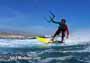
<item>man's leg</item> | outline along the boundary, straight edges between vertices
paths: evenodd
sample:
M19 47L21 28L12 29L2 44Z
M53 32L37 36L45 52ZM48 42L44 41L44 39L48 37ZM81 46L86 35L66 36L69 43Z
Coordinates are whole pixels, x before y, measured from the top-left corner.
M65 35L65 34L66 33L62 32L61 42L63 43Z
M58 36L61 30L59 28L52 37L51 41L52 40L53 41L56 36L57 34Z
M51 40L53 41L57 34L56 32L54 35L53 35Z

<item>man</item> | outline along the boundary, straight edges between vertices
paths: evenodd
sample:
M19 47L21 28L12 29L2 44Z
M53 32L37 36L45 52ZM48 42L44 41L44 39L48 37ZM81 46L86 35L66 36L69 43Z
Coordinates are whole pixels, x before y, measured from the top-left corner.
M67 39L69 36L69 32L68 27L66 23L66 20L65 19L61 19L61 22L57 22L53 20L52 19L52 23L58 24L59 25L57 30L53 36L51 40L54 41L54 38L61 33L62 34L61 38L61 42L63 42L64 41L65 33L67 33L67 37L66 35Z

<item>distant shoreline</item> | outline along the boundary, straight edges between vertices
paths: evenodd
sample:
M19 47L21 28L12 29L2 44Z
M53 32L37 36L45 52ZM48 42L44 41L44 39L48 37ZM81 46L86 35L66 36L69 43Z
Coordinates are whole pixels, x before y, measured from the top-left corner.
M18 34L20 33L17 34L13 33L1 32L0 35L0 39L35 39L35 35L33 35L27 34L29 35L25 34Z

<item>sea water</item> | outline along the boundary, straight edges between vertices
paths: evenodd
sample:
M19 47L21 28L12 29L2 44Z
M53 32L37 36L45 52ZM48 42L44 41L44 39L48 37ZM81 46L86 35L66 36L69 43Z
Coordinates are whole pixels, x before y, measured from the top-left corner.
M35 39L26 39L22 40L10 39L0 39L0 63L90 63L90 45L89 41L87 42L76 42L76 45L75 43L73 44L72 42L68 42L63 44L44 44L40 42L39 42Z

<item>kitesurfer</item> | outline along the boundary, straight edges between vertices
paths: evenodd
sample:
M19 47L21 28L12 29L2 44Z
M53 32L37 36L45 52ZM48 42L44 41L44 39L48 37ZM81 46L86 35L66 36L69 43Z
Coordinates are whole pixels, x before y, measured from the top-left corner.
M66 38L70 37L69 36L69 31L68 27L66 23L66 19L61 19L60 22L57 22L52 19L52 21L51 22L59 25L58 28L52 37L52 39L50 40L54 41L54 38L61 33L62 37L61 35L61 41L59 42L63 42L64 41L65 33L67 33Z

